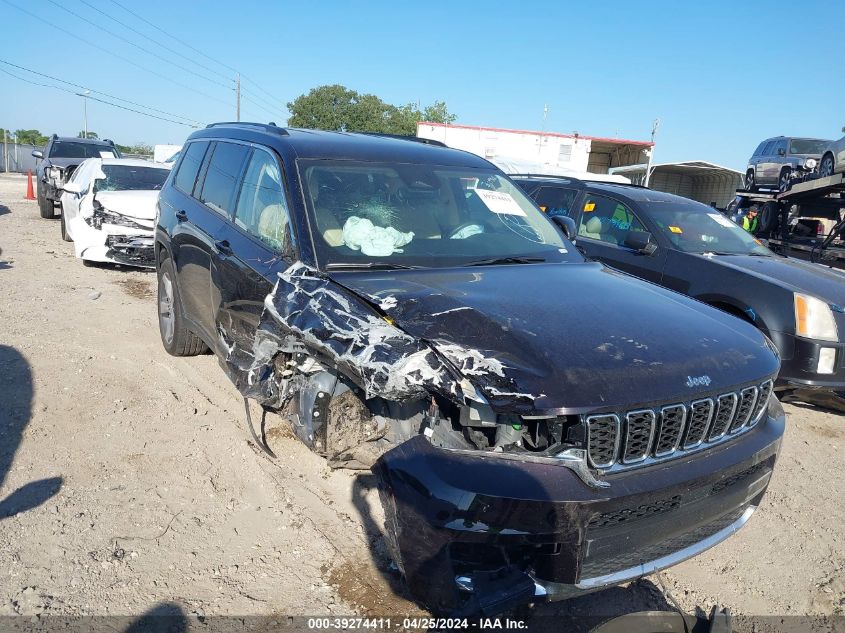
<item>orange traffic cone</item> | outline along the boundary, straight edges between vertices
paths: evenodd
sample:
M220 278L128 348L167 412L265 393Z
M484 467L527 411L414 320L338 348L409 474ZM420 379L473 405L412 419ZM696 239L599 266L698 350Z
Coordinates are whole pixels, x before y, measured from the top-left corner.
M29 169L28 174L27 192L25 198L25 199L30 200L35 200L36 198L34 194L32 173Z

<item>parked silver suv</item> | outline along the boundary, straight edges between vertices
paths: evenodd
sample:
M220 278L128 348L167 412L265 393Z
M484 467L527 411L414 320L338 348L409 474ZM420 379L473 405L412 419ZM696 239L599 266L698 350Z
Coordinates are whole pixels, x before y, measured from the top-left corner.
M789 189L794 170L809 172L815 169L825 148L832 141L820 139L788 137L780 136L768 139L762 142L750 158L745 177L745 188L749 191L756 191L760 188L778 188L781 192Z

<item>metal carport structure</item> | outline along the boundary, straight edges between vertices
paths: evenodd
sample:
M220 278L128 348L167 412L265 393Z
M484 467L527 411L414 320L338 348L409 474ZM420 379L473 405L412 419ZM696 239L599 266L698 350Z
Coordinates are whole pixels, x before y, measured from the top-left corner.
M686 197L707 204L715 202L718 207L723 208L736 196L735 192L743 187L743 176L741 172L704 161L686 161L652 165L648 186L653 189ZM609 172L627 177L635 184L644 184L647 166L642 164L613 168Z

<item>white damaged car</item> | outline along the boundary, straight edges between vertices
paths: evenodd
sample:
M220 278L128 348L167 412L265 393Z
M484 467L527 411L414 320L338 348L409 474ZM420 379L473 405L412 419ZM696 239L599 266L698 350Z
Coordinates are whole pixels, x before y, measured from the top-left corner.
M143 267L154 267L153 233L159 191L170 173L170 166L136 159L91 158L83 161L63 188L61 199L61 232L63 240L74 242L76 256L84 261L108 262Z

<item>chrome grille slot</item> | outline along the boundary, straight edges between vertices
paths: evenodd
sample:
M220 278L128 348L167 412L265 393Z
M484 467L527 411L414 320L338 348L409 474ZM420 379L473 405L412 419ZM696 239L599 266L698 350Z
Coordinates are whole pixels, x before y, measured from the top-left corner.
M655 427L655 412L649 409L628 412L626 418L624 447L622 453L622 463L629 464L644 460L649 454Z
M661 409L660 422L660 429L653 450L653 454L658 457L667 455L676 450L680 442L684 428L684 424L686 416L686 407L680 404L665 407Z
M588 444L587 451L589 459L593 466L597 468L605 468L613 465L616 461L620 437L620 422L617 416L612 414L591 416L587 418L588 434L587 440Z
M744 389L740 392L739 405L738 404L736 415L730 428L730 433L735 433L747 424L753 412L756 401L757 391L757 387L749 387Z
M768 404L773 388L773 384L771 380L760 385L759 390L759 396L752 416L748 423L748 426L752 426L757 423L763 410Z
M749 430L765 418L768 402L774 391L774 383L771 379L756 385L739 387L735 390L696 400L624 411L593 414L585 417L587 454L589 466L611 473L661 462L689 453L693 453L732 439Z
M685 449L696 447L703 441L710 425L713 416L714 406L713 400L709 399L703 399L691 403L687 430L683 445Z
M738 400L737 395L733 393L720 395L717 400L717 411L712 425L708 437L711 441L722 437L728 429L736 411Z

